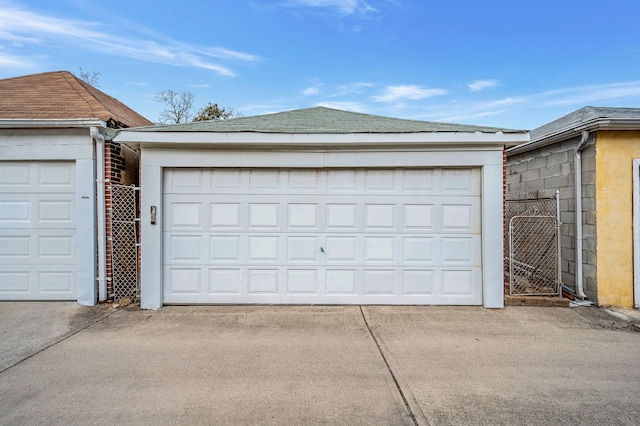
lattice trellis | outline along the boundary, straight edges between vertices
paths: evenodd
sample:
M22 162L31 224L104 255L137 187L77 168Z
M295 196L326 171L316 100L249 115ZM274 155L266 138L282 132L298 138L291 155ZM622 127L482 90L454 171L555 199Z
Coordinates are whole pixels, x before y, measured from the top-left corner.
M138 249L137 232L138 224L136 204L136 187L112 184L111 189L112 206L110 211L111 217L112 270L113 300L117 301L123 298L127 298L133 301L138 300L140 295L138 261Z
M543 196L537 193L521 193L508 195L506 216L508 228L505 238L506 255L505 262L505 270L509 283L509 293L513 295L559 295L562 285L559 275L560 268L559 235L560 225L557 214L557 194L553 197Z

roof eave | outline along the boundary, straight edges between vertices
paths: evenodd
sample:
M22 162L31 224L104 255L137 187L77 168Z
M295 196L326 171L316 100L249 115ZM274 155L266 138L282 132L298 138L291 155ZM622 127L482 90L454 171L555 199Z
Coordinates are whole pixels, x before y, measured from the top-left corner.
M579 124L558 129L552 133L540 136L529 142L507 149L507 155L513 155L532 150L575 137L581 134L582 131L613 130L640 130L640 119L620 118L595 118Z
M324 146L344 147L397 145L414 146L423 145L452 144L493 145L513 146L530 141L528 132L515 133L453 132L388 133L345 133L341 134L329 133L303 133L299 134L279 133L233 132L140 132L123 130L119 130L114 140L130 145L154 148L176 148L190 146L222 147L238 149L247 146L265 145L274 148L283 148L295 146L315 147Z
M107 128L107 123L99 119L93 118L63 119L12 119L0 118L0 128L4 129L45 128L83 128L96 127Z

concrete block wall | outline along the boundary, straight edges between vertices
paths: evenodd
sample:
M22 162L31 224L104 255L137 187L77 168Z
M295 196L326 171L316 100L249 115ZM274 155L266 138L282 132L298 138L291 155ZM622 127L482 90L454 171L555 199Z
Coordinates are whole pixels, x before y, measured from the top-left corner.
M560 219L562 223L561 230L562 282L570 287L575 288L575 235L576 231L575 220L574 159L575 149L581 137L577 137L519 154L507 156L507 192L538 191L545 196L552 196L558 189L560 193ZM596 240L595 158L596 152L594 135L591 136L582 152L582 191L583 255L583 273L585 292L591 300L597 301L596 273L597 263Z

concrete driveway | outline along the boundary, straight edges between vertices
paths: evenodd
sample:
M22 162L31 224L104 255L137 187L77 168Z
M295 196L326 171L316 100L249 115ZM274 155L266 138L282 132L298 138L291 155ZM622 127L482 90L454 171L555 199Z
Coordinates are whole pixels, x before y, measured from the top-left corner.
M640 417L640 333L629 318L611 316L600 308L552 308L512 307L500 311L475 307L240 306L167 307L157 311L142 311L132 307L117 309L107 306L84 308L71 304L48 303L42 304L0 303L0 424L359 424L363 425L462 424L637 424Z

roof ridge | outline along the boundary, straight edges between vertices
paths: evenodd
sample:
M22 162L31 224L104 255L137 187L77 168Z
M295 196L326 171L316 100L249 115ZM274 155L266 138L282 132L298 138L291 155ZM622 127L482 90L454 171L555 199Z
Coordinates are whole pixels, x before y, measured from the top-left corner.
M87 100L87 96L94 101L99 105L102 105L95 96L89 92L82 81L72 73L68 71L63 71L61 73L65 81L86 103L90 110L94 112L95 117L98 117L100 115L98 111L94 107L93 103ZM81 90L77 89L79 85L83 89ZM92 87L88 83L87 86Z

